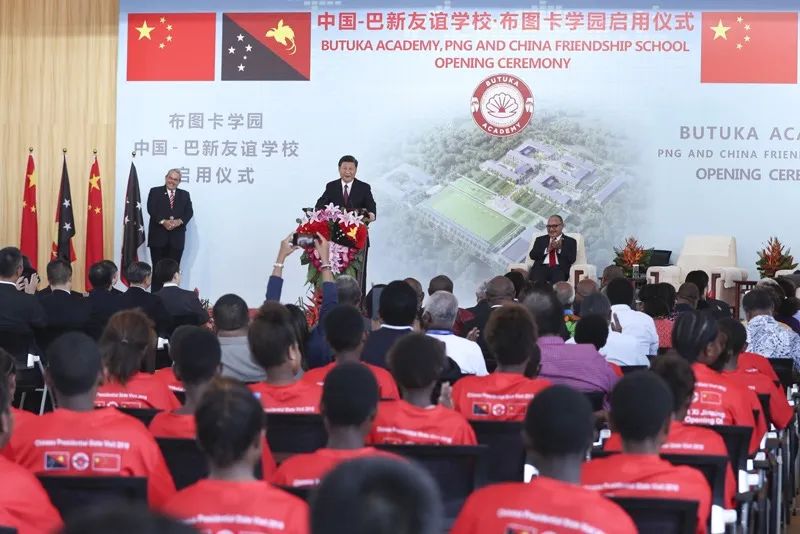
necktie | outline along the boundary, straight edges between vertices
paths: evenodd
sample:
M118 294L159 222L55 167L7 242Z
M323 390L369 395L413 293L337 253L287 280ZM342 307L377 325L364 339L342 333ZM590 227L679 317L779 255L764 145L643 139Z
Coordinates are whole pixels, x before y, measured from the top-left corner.
M549 268L550 266L552 268L556 266L556 250L554 249L549 251Z
M170 209L173 210L174 208L174 204L175 198L174 200L175 192L172 190L170 190L169 193L169 197Z
M349 205L349 194L348 190L349 188L349 184L345 184L343 194L344 205L347 206Z

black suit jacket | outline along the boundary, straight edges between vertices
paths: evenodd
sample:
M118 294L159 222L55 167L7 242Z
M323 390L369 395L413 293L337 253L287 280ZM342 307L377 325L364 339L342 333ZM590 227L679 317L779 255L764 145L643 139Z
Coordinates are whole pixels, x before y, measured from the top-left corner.
M345 205L343 195L341 179L337 179L326 184L325 191L316 203L315 209L319 209L331 203L337 206L350 210L358 210L363 208L376 215L376 205L372 194L370 185L365 182L355 179L351 182L349 192L347 205Z
M18 290L15 285L3 283L0 286L0 330L24 333L31 333L34 329L46 326L46 316L37 297Z
M148 236L148 246L157 247L171 246L178 249L184 249L186 228L193 215L192 203L189 192L181 189L176 189L175 194L174 208L171 209L166 186L159 186L151 189L148 196L147 208L150 218ZM167 231L164 227L159 224L162 219L182 219L183 224L171 231Z
M469 321L465 322L461 333L465 336L474 328L478 328L479 334L476 340L482 351L485 360L490 361L491 357L485 342L484 335L485 328L489 318L492 308L486 300L482 300L474 307L467 310L473 314L473 318Z
M123 305L122 300L123 292L110 290L100 288L94 289L88 294L87 301L90 305L90 316L87 331L93 338L99 339L110 317L116 312L121 310Z
M176 286L166 286L155 293L162 301L167 311L173 319L177 317L182 317L191 315L196 317L196 324L201 325L207 323L209 319L208 313L203 308L197 295L192 291L186 290Z
M172 325L172 320L163 303L160 297L150 293L141 288L132 286L120 297L122 309L127 309L140 308L155 324L156 331L160 338L168 338L171 333Z
M82 295L75 296L75 294L57 290L43 295L39 299L40 303L46 315L48 329L50 327L68 330L85 330L90 318L90 305Z
M725 302L720 300L708 298L709 299L702 299L698 301L697 310L708 310L715 319L729 318L733 315L730 306Z
M562 243L561 248L556 254L558 261L558 267L568 275L570 269L575 262L577 253L577 241L573 238L562 234ZM534 262L533 269L542 266L549 267L547 248L550 242L549 234L537 237L531 250L529 256Z
M52 294L52 289L50 285L36 292L36 296L40 298L48 295ZM73 290L69 292L74 296L83 298L85 296L81 293Z
M365 343L362 353L362 360L367 363L385 368L387 368L386 355L397 339L412 333L412 329L405 329L399 330L387 328L380 328L370 333Z

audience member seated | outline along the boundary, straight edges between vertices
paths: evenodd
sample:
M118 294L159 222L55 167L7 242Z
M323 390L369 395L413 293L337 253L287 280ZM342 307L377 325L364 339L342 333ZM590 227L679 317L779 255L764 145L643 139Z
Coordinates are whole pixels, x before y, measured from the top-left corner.
M445 291L449 293L454 293L454 286L452 280L445 275L437 275L430 280L428 288L428 296L431 296L438 291ZM474 318L474 314L466 309L459 307L457 312L456 319L453 325L453 334L460 336L466 336L467 332L464 331L464 324Z
M179 349L180 341L184 335L192 331L189 327L191 325L182 325L175 329L170 336L167 347L170 361L172 362L172 365L157 370L153 373L154 377L166 385L172 392L177 394L185 392L184 386L180 379L175 374L174 369L175 355Z
M515 291L513 283L507 278L503 276L497 276L488 281L485 292L486 300L478 303L475 308L469 310L474 314L474 318L464 325L464 331L465 335L470 333L473 329L477 329L478 335L476 341L480 347L484 357L491 365L486 365L489 369L495 362L491 362L489 352L485 342L484 332L486 324L493 309L514 301Z
M155 268L153 277L159 280L160 289L155 294L160 297L167 311L171 317L174 325L180 320L185 320L192 316L193 322L186 324L203 325L208 322L209 318L207 311L203 308L197 293L193 291L186 290L179 287L181 280L181 272L178 262L168 257L159 261Z
M721 373L725 365L727 356L722 350L726 342L724 334L719 332L717 324L710 313L693 311L681 314L676 321L673 331L673 346L675 351L690 363L696 379L694 397L684 421L689 424L712 425L730 425L745 426L753 428L750 446L750 453L756 452L763 435L766 431L766 425L757 396L753 393L737 384ZM753 417L755 412L759 413L758 418Z
M347 275L341 275L335 279L335 299L330 298L326 301L325 289L326 285L323 281L323 300L326 306L324 315L321 310L317 323L311 331L306 350L306 362L309 369L323 367L333 361L334 350L327 341L327 333L324 319L333 307L339 304L352 306L360 310L362 302L362 293L360 283L354 277ZM371 323L369 319L362 316L365 336L371 331Z
M431 403L433 392L443 368L445 359L444 344L426 335L415 333L397 340L387 357L389 365L402 393L402 399L385 401L379 404L373 427L366 442L374 444L460 445L477 445L475 433L463 415L447 407Z
M604 268L601 278L601 291L605 291L607 287L613 280L620 279L625 279L625 273L622 267L617 265L610 265Z
M796 312L797 301L793 294L790 300L782 287L775 279L769 278L763 278L756 283L756 288L768 290L774 301L773 312L773 316L780 325L790 329L796 333L800 333L800 321L793 316Z
M124 292L116 288L119 278L119 270L116 264L111 260L106 259L99 262L105 265L110 273L112 282L111 283L110 292L121 295Z
M792 317L800 322L800 299L797 298L797 285L793 279L785 276L779 276L775 278L775 280L781 288L786 297L786 298L783 302L783 306L779 307L779 315L786 317Z
M575 288L575 294L573 306L573 310L576 315L580 316L582 312L582 304L584 299L588 296L599 292L599 288L596 282L589 278L584 278L578 282Z
M402 280L406 283L413 289L416 295L417 301L417 313L418 319L421 315L421 313L425 296L421 283L416 279L412 277L409 277Z
M5 383L9 396L9 409L13 420L14 428L18 429L30 419L36 419L37 415L28 411L16 408L10 404L14 398L16 387L16 363L12 355L0 347L0 382ZM13 460L14 456L10 441L8 441L5 446L0 446L0 456L4 456L9 459Z
M487 322L485 337L490 353L497 362L497 368L492 374L483 377L473 376L463 377L454 384L451 395L453 408L468 419L479 421L520 421L524 420L526 407L534 397L551 384L548 380L537 378L540 367L541 353L538 347L536 326L530 312L520 304L510 303L494 311ZM533 378L525 377L527 367L533 368Z
M761 355L746 351L739 354L737 368L738 369L748 372L758 372L768 377L771 381L777 385L781 383L779 378L775 370L770 363L770 360Z
M610 302L606 296L598 292L589 295L583 300L581 320L591 316L598 316L602 318L605 324L605 329L608 333L606 341L598 350L609 362L620 366L639 365L650 365L646 353L636 338L622 331L618 331L616 326L611 324L612 314ZM576 339L579 344L583 342Z
M702 311L707 310L717 319L727 318L732 316L732 312L730 307L726 302L712 298L709 293L710 292L709 283L709 276L704 270L696 270L688 273L685 279L685 282L694 284L697 288L699 293L699 299L696 308Z
M584 396L565 386L554 386L543 391L532 400L525 416L524 435L528 455L539 474L528 483L504 483L491 485L475 491L467 500L451 530L451 534L520 533L527 532L567 532L553 525L571 524L580 525L580 530L587 532L613 532L617 534L637 533L637 529L629 517L619 506L595 492L580 487L580 469L593 438L594 420L590 404Z
M399 462L383 458L361 458L340 464L325 477L318 489L311 505L311 533L316 534L406 534L441 534L443 530L443 513L440 494L437 485L428 472L410 462Z
M770 421L777 429L784 429L791 421L794 414L794 408L788 404L786 396L776 384L767 376L757 371L753 372L740 368L738 362L740 355L747 345L746 336L746 329L742 323L732 318L719 320L718 324L721 332L725 334L727 342L724 348L727 358L723 370L723 374L737 384L754 392L758 395L764 394L769 396L769 411Z
M694 283L686 282L681 285L677 291L674 312L676 315L684 312L696 310L700 296L699 290Z
M289 312L290 322L293 329L298 348L301 358L301 368L298 373L302 372L302 364L305 360L306 352L306 347L310 334L308 319L305 312L298 305L289 303L284 305L285 309Z
M560 304L561 304L563 311L565 326L570 337L574 336L578 318L575 314L573 307L575 296L575 292L572 286L569 282L564 281L553 284L553 289Z
M443 291L439 291L430 296L422 317L422 326L425 330L427 335L444 343L446 350L446 355L456 363L460 369L462 374L476 375L481 376L488 374L481 347L475 342L465 338L454 335L453 326L457 316L458 304L455 296L451 293Z
M230 377L248 383L263 381L267 377L264 369L253 360L248 343L247 337L250 318L247 304L242 298L234 294L227 294L220 297L213 306L214 327L221 347L222 376Z
M756 288L745 294L742 302L747 321L747 334L748 350L768 358L785 359L789 358L793 359L795 369L800 369L800 336L791 330L783 326L774 319L774 300L766 289Z
M375 377L379 388L380 399L399 399L399 393L395 380L387 370L361 361L361 353L366 335L365 326L362 316L358 309L351 305L338 305L330 311L325 319L324 328L327 334L327 343L334 349L334 362L308 371L303 375L302 380L318 385L323 386L325 378L336 365L348 362L362 363L368 367Z
M38 294L39 301L45 313L47 326L43 333L49 332L83 331L87 329L90 318L90 305L81 294L71 292L72 282L72 269L69 263L63 260L57 259L47 264L47 275L51 290L45 294ZM53 340L46 336L48 342Z
M262 449L265 445L264 414L259 403L244 385L232 379L220 379L209 387L197 406L195 414L198 446L208 458L209 476L180 491L169 500L162 510L167 514L182 520L202 531L272 533L278 532L304 534L308 533L308 507L302 500L253 477L254 468L262 457Z
M11 439L16 463L37 474L79 476L123 476L146 477L148 498L151 506L160 507L174 494L175 488L170 474L154 438L138 420L113 408L94 409L98 385L102 379L102 365L100 352L94 341L83 333L66 333L51 344L48 357L47 380L54 393L58 408L21 426Z
M46 317L38 299L34 295L39 276L34 276L32 280L27 282L20 280L23 270L22 256L20 250L14 247L7 247L0 250L0 331L6 331L24 333L32 333L34 329L46 326Z
M9 389L10 382L4 373L0 378L0 452L0 480L0 523L3 527L16 528L19 534L33 534L54 532L61 528L61 519L57 510L53 507L47 494L33 474L5 457L6 446L11 438L12 432L19 428L19 421L15 421L12 407L13 391ZM6 371L9 361L13 370L13 359L0 348L0 370Z
M312 453L292 456L281 464L272 480L274 484L293 487L316 486L325 475L339 463L352 459L367 456L384 456L401 460L395 455L365 446L365 440L373 425L378 402L378 387L374 376L366 366L355 363L345 363L336 366L326 378L321 399L321 411L328 436L327 446Z
M504 274L504 276L510 280L514 286L515 292L515 300L520 298L521 293L524 291L527 280L526 276L522 272L518 271L511 271Z
M152 294L147 291L151 284L152 272L150 265L144 262L137 261L132 263L127 267L126 276L129 286L128 290L120 296L121 308L125 310L139 308L153 321L158 336L167 339L172 329L172 321L160 297Z
M104 260L91 265L88 275L92 288L89 292L87 300L90 306L90 316L87 331L94 339L99 339L108 321L113 314L122 309L121 292L113 288L114 272L111 268L112 262Z
M154 358L156 339L151 320L139 310L124 310L111 317L98 343L103 359L106 374L104 382L98 389L96 397L96 407L147 408L161 410L170 410L180 407L180 403L166 384L160 379L151 374L140 371L143 361Z
M560 305L554 294L537 290L528 295L524 304L531 313L538 328L538 345L541 351L541 369L540 376L556 384L565 384L584 392L595 391L610 392L618 378L602 355L592 345L566 344L561 335L563 327L563 317Z
M383 288L379 298L379 315L381 322L380 328L371 332L367 339L362 354L362 359L366 362L381 367L387 368L385 358L387 353L396 340L412 332L412 326L417 318L417 295L412 287L404 281L393 281Z
M312 414L319 413L321 388L314 383L296 379L297 375L301 368L302 357L299 346L296 329L292 322L292 318L286 307L276 302L268 301L263 304L250 326L248 334L248 341L253 360L263 368L266 374L266 380L249 386L259 400L267 413L299 413Z
M616 317L624 333L635 337L638 341L642 350L648 355L656 355L659 347L659 339L653 319L646 314L632 309L634 302L634 289L631 283L623 278L616 278L610 282L606 289L606 294L611 304L612 312Z
M693 396L695 385L695 377L690 365L687 361L676 354L667 354L654 360L651 371L663 379L670 389L673 397L673 410L666 440L661 446L661 454L706 455L728 457L728 452L725 442L719 434L709 429L684 423ZM736 480L729 461L725 478L725 501L728 507L735 507ZM614 433L602 444L606 452L622 452L622 441L618 433Z
M640 371L624 376L612 391L610 419L612 430L619 433L622 441L622 453L591 461L583 466L581 481L585 488L600 492L606 496L648 498L697 501L698 505L697 532L705 534L711 509L711 490L702 472L690 467L673 465L658 456L667 438L674 405L672 393L664 380L651 371Z

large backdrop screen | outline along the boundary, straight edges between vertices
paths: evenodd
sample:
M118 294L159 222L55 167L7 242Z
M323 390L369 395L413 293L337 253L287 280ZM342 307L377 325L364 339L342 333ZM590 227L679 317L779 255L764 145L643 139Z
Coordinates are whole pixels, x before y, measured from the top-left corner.
M584 234L589 262L604 267L627 235L635 235L645 246L673 250L673 261L686 234L723 234L736 236L740 265L755 271L755 251L773 234L792 244L800 174L800 130L797 76L798 11L776 3L755 12L753 3L661 2L658 8L622 9L619 2L563 2L557 7L519 2L402 2L268 2L258 1L198 2L122 0L119 26L117 212L121 214L130 152L134 151L143 197L173 166L181 169L195 206L182 267L186 284L211 299L232 291L258 306L281 238L292 232L303 207L312 206L328 181L337 178L337 158L348 153L359 158L358 177L372 184L379 215L372 227L368 282L377 283L411 275L423 281L443 272L454 278L457 296L468 305L478 283L524 257L532 234L541 233L548 214L563 214L569 231ZM287 262L284 301L302 296L305 274L297 255Z

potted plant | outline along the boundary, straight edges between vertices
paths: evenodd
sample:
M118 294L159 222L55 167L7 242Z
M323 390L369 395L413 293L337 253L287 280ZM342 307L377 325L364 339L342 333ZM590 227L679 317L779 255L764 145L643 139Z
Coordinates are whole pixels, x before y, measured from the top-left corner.
M796 268L798 264L794 262L793 256L790 253L790 249L784 250L784 245L779 241L777 237L771 237L763 250L757 252L759 258L756 263L759 272L762 278L774 277L777 271L782 270L792 270Z
M646 249L638 243L637 239L631 236L627 238L622 248L614 248L615 255L614 264L622 267L626 277L633 277L634 265L638 265L639 270L638 275L643 276L649 265L652 249Z

